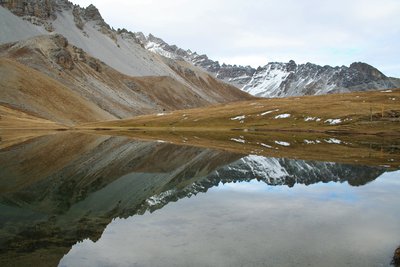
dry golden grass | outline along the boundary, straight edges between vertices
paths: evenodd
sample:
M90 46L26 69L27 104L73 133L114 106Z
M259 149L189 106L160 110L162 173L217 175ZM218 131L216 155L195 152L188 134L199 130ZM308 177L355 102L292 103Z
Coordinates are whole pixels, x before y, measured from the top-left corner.
M85 99L59 82L40 72L9 59L0 58L0 101L17 110L28 112L36 117L46 118L48 120L71 125L81 122L96 121L114 118L94 104Z
M63 125L44 119L33 116L19 110L2 105L0 105L0 150L12 146L16 144L22 143L39 136L52 134L56 133L60 130L65 130L68 128Z
M0 129L54 129L67 128L60 124L28 114L20 110L2 105L0 105Z
M169 113L140 116L130 119L89 124L79 126L80 129L88 129L105 128L127 130L127 129L148 130L202 131L223 131L234 130L257 131L276 131L342 133L400 135L400 89L392 90L328 95L295 97L275 99L262 99L218 105L211 107L177 111ZM330 119L340 119L340 123L334 125L326 121ZM284 114L290 114L290 118L279 118L275 117ZM314 120L307 121L307 118L314 118Z

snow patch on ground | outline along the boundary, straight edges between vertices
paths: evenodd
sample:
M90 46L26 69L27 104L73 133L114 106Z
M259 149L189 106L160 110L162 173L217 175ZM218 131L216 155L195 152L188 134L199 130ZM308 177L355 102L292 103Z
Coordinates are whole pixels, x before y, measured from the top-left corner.
M340 119L328 119L324 121L326 122L324 123L329 123L330 125L334 125L339 124L343 121Z
M317 122L321 121L321 119L317 117L308 117L304 118L304 121L308 122L309 121L317 121Z
M387 90L383 91L380 92L384 93L391 93L393 91L391 90Z
M274 109L276 110L271 110L264 112L259 115L263 116L269 114L273 112L276 112L280 110L278 109Z
M275 143L282 146L286 146L286 147L290 146L290 143L282 141L275 141Z
M335 138L331 138L329 139L325 139L323 140L327 143L334 144L340 144L343 142L340 140Z
M264 147L272 149L273 147L265 144L263 143L259 144Z
M241 115L236 117L231 118L231 120L243 120L247 117L245 115Z
M281 114L274 117L276 119L280 119L287 118L291 117L291 114L286 114L288 113L284 114Z
M304 142L306 144L319 144L322 142L318 140L312 141L314 140L309 140L305 139Z
M243 143L246 143L246 141L240 138L232 138L229 140L236 142L245 144Z

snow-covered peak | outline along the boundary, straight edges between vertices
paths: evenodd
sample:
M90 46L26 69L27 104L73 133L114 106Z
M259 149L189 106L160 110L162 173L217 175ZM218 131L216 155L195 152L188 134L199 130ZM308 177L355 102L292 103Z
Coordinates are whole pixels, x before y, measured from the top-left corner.
M267 97L273 97L279 95L281 88L281 84L287 79L290 74L294 73L295 69L289 71L288 64L282 63L269 63L263 67L259 67L252 77L248 84L242 88L244 91L256 96Z

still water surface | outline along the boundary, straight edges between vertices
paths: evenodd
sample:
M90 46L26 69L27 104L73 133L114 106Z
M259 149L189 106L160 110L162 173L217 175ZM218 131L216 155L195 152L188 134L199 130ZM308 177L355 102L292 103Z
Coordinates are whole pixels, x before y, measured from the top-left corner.
M309 161L248 155L163 143L137 141L121 137L115 137L59 134L43 137L0 151L0 262L2 266L27 266L33 264L44 266L347 266L389 266L395 250L400 244L400 171L376 166L365 166L318 161Z

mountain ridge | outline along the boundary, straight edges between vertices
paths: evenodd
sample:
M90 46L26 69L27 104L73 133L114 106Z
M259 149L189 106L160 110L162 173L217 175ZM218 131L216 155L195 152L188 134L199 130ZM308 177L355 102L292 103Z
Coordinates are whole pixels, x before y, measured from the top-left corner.
M174 45L170 45L161 39L150 34L146 37L142 32L136 32L136 36L146 49L153 52L167 57L189 61L196 66L200 67L213 74L216 78L229 83L253 95L261 97L281 97L345 92L396 88L400 86L400 79L388 77L374 67L366 63L360 62L353 62L349 67L345 66L337 66L333 67L328 65L320 66L312 63L296 64L292 59L288 63L278 62L270 62L266 65L255 68L248 66L220 64L219 62L211 59L206 54L200 55L190 50L185 50Z
M211 59L206 55L183 49L175 45L170 45L161 39L151 34L146 36L141 32L134 33L125 29L113 29L105 22L97 8L93 5L83 8L66 0L55 0L49 1L39 0L2 2L1 5L23 19L30 22L34 25L40 26L48 32L56 32L65 36L70 42L103 61L112 67L125 74L132 76L170 76L185 83L177 73L164 63L166 57L175 61L185 61L206 71L216 78L232 85L250 94L260 97L280 97L321 94L395 88L400 87L400 79L388 77L377 69L365 63L355 62L348 66L321 66L311 63L297 64L292 60L287 63L279 62L271 62L263 66L255 68L248 66L222 64ZM144 48L154 53L146 54L139 48ZM158 57L153 54L163 56Z

